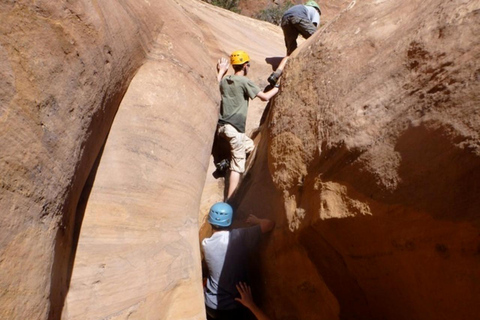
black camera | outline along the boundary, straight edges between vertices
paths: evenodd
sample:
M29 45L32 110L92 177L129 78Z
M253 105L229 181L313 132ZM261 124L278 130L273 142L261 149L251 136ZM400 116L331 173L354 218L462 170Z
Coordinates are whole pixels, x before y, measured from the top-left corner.
M224 159L219 162L215 164L217 170L220 171L227 171L230 166L230 161L228 159Z

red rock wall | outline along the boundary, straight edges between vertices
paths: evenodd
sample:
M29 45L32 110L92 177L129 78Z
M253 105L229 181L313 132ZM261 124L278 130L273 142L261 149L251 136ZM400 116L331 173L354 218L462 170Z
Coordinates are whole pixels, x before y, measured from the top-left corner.
M211 65L212 61L202 41L200 32L182 32L191 28L191 19L187 18L181 5L171 1L167 2L106 1L98 2L85 1L59 4L51 1L18 1L0 3L1 39L1 104L0 118L2 122L1 156L0 171L2 191L0 201L2 210L0 248L1 317L5 319L59 319L65 298L69 288L79 230L82 220L85 203L89 190L84 185L108 133L116 111L131 79L146 58L155 60L168 59L170 68L155 75L173 83L172 73L190 74L190 78L179 78L197 85L179 86L176 96L180 97L187 92L201 101L209 121L201 120L208 128L204 129L204 137L189 143L200 148L198 157L205 157L208 152L217 107L214 70ZM170 38L177 34L175 51L162 42L163 26L175 16L179 17L176 31L170 29ZM201 162L191 168L193 177L199 181L198 197L204 172ZM195 204L180 219L197 219ZM147 56L147 52L162 45L155 57ZM194 59L187 53L194 47L199 56ZM194 222L186 232L196 234L197 227ZM162 101L161 90L157 90L158 100ZM172 107L164 96L165 106ZM199 253L195 240L192 247ZM203 86L202 77L209 79ZM186 157L194 163L196 157ZM199 270L195 264L189 268ZM131 140L134 133L127 134ZM198 313L203 311L201 303ZM201 296L194 299L201 302Z
M1 122L0 201L1 214L0 227L0 317L7 319L74 319L116 317L172 319L203 319L204 311L201 289L197 215L218 109L218 92L215 76L215 60L241 47L251 53L253 66L262 65L264 82L271 68L263 60L270 55L282 54L281 31L274 27L197 1L170 1L84 1L60 4L50 1L21 1L0 3L0 118ZM132 84L119 109L120 103L133 77ZM109 139L102 151L108 133Z
M196 235L196 214L218 107L214 68L215 59L241 47L252 55L252 78L262 87L271 69L264 59L284 53L280 28L194 1L87 1L60 3L45 0L0 3L0 150L0 230L0 317L7 319L47 319L96 317L180 319L202 319L203 313ZM479 313L476 301L479 293L479 113L479 1L389 1L334 3L330 7L345 9L313 36L287 65L281 91L262 130L256 160L235 200L237 222L251 212L277 220L277 230L263 243L256 265L254 292L268 314L278 319L472 319ZM256 114L264 105L252 104ZM131 88L118 108L132 78ZM101 155L108 132L110 136Z
M205 317L198 242L198 208L211 148L212 136L217 120L217 95L214 64L203 42L202 29L187 27L191 22L181 7L173 3L163 3L160 9L169 15L162 15L163 23L161 33L157 35L145 62L136 73L120 105L100 159L84 210L69 290L61 319L101 319L113 317L117 319L201 319Z
M236 201L238 221L251 212L277 219L277 228L266 244L259 263L261 270L257 285L264 293L262 299L267 312L279 319L468 319L475 318L480 311L477 302L480 292L479 228L480 134L480 82L479 1L431 1L393 1L355 2L304 44L303 49L292 57L284 73L281 90L268 117L254 166L245 179Z
M21 318L25 319L58 317L66 288L74 217L79 196L92 165L110 127L114 114L131 78L143 59L151 42L152 34L161 27L162 21L158 19L143 5L105 1L101 3L86 1L60 4L52 1L9 1L0 3L1 39L1 109L0 113L2 137L1 142L2 158L0 170L2 192L0 202L2 210L0 248L1 292L1 316L6 319ZM140 17L144 17L151 23L145 24Z

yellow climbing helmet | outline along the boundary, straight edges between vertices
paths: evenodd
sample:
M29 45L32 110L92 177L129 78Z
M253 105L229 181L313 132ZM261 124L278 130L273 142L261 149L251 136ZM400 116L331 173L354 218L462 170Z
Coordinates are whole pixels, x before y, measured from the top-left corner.
M318 5L316 1L310 0L311 1L307 1L305 4L306 6L310 6L313 7L318 10L319 14L321 14L320 6Z
M232 53L230 57L230 61L231 65L241 65L245 63L250 61L250 59L248 55L245 51L239 50L237 50Z

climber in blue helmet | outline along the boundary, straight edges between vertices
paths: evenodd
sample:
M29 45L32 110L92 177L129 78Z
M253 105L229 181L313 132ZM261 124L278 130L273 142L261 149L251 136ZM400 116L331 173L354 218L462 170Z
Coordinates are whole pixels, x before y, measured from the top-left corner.
M236 298L240 298L236 285L241 282L247 282L248 257L259 242L262 235L273 230L275 224L271 219L259 218L251 214L246 221L251 227L231 229L233 214L233 208L228 203L220 202L213 205L209 211L208 222L212 225L213 231L212 236L201 241L205 260L207 277L205 289L205 299L207 314L207 319L227 319L231 320L242 319L247 310Z

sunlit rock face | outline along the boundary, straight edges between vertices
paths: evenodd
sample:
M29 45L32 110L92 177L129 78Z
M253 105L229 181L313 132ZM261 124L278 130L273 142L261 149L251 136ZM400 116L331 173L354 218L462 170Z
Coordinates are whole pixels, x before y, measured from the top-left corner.
M83 1L59 3L55 1L3 1L0 5L1 34L0 39L0 87L1 155L0 168L1 190L0 283L1 289L0 314L3 319L39 319L59 316L62 302L67 290L69 262L72 256L72 237L77 203L85 181L109 129L115 112L129 82L151 45L152 35L158 31L162 23L150 9L145 4Z
M238 222L252 212L277 220L276 231L266 242L258 263L260 269L257 286L263 291L262 300L268 313L279 319L467 319L477 317L480 311L477 301L480 294L480 183L480 37L480 1L380 1L354 2L305 43L302 49L294 53L285 70L281 90L268 116L254 165L244 180L235 200Z
M242 47L252 56L252 77L263 86L272 68L264 59L283 52L281 30L273 25L252 20L198 1L168 1L80 1L59 4L53 1L11 1L0 4L0 100L1 142L0 183L1 231L0 240L0 318L5 319L147 319L204 319L198 239L198 211L218 114L218 87L215 74L216 59ZM261 115L261 108L252 103L253 110Z
M218 111L218 90L214 66L218 58L238 49L246 50L252 58L251 79L264 88L273 61L285 53L281 29L194 0L136 1L82 1L61 3L46 1L8 1L0 4L0 187L0 319L204 319L198 239L198 210L202 217L212 203L221 199L222 183L210 177L209 157ZM480 280L479 237L479 96L480 88L479 1L426 1L336 1L325 5L322 29L296 52L286 67L281 89L256 140L258 147L253 164L233 202L237 226L250 213L276 220L276 230L262 243L251 272L255 298L270 316L279 319L474 319L479 313ZM248 131L256 127L265 104L257 101L250 105Z
M198 208L210 151L211 141L217 118L217 94L214 69L208 52L203 46L200 29L185 32L189 21L176 5L164 6L162 31L155 40L146 61L135 75L120 105L92 181L84 212L78 213L84 216L80 231L70 286L62 316L63 319L203 319L205 314L202 296L200 257L198 246Z
M281 32L277 27L198 2L185 1L181 6L167 6L161 33L156 39L146 61L135 75L121 103L101 157L85 208L70 286L62 316L66 319L102 318L127 319L205 319L198 234L198 209L210 159L212 143L218 117L219 96L215 73L215 65L218 59L241 47L249 53L253 72L250 76L263 86L272 67L264 60L283 47ZM252 103L252 111L260 116L263 109L258 103ZM178 27L193 22L193 27ZM235 31L240 24L242 32ZM232 35L239 39L232 41Z

